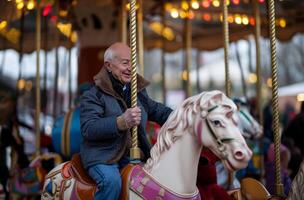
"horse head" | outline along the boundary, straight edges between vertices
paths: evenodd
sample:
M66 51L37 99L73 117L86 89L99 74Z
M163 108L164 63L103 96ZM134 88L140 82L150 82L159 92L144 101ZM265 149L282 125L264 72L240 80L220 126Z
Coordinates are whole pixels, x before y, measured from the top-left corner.
M210 92L201 94L198 109L201 114L196 116L194 128L194 133L198 139L198 142L202 144L203 146L208 148L218 157L219 157L225 166L229 171L234 171L246 167L252 155L251 151L248 147L245 141L239 128L239 124L240 122L237 113L237 108L234 102L219 91L212 91Z
M258 139L263 135L263 131L262 127L254 118L250 113L246 102L239 98L234 98L234 102L236 103L238 109L239 123L239 127L243 132L243 136L247 139Z

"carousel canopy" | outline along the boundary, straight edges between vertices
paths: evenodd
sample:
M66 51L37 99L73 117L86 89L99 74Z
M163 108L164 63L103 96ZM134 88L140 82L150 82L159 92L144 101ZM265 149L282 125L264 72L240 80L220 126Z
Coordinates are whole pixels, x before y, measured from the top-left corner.
M119 39L120 29L120 22L119 17L122 4L121 0L105 0L101 1L95 0L45 0L41 1L42 17L42 48L49 49L59 45L69 47L74 46L77 40L82 47L89 46L106 46ZM211 50L219 48L223 45L222 39L223 35L222 26L222 10L221 5L222 1L218 0L197 0L181 1L143 0L143 16L144 42L145 48L161 48L163 45L162 35L165 39L165 49L168 51L174 51L183 47L184 23L187 17L192 21L192 47L202 50ZM0 4L0 49L12 48L24 52L30 52L35 50L35 20L37 4L35 0L2 0ZM292 38L296 33L304 32L304 0L282 0L276 2L276 14L277 38L282 41L286 41ZM255 20L254 15L254 6L252 0L228 0L228 16L230 36L230 42L245 39L250 35L254 33ZM268 37L268 25L267 0L257 0L261 19L261 33L263 37ZM128 10L127 4L124 9ZM162 27L166 28L162 32Z

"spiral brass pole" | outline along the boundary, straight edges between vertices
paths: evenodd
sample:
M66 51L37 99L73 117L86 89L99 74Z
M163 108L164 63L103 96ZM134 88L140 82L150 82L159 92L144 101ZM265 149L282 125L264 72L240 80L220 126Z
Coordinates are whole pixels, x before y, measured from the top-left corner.
M254 0L253 2L255 21L255 34L256 54L256 74L257 78L256 87L256 95L257 104L258 119L260 124L263 124L262 103L262 95L261 93L262 85L261 81L262 77L261 70L260 51L260 44L261 30L260 15L259 4L258 0ZM264 178L264 159L263 152L260 152L260 158L261 156L260 163L260 173L262 178ZM259 141L259 147L261 151L264 147L263 146L263 142L262 137Z
M184 89L186 94L186 98L189 98L187 97L191 96L191 89L190 78L189 73L191 65L191 54L192 36L192 23L190 18L189 17L190 9L189 9L185 12L187 12L187 16L185 19L184 23L185 29L184 27L185 33L184 34L185 61L184 70L182 75L183 77L183 81ZM187 76L184 76L185 75Z
M261 70L260 51L260 45L261 31L260 12L259 8L259 4L258 0L254 0L254 6L255 24L255 35L256 53L256 72L257 80L256 84L257 98L257 106L259 123L261 124L263 123L262 114L261 103L262 98L261 91Z
M231 95L231 85L229 67L229 30L228 17L228 13L227 0L222 0L222 4L223 20L223 34L224 52L225 70L225 86L226 94L229 98Z
M35 123L36 143L36 156L39 156L40 154L40 120L39 122L40 116L40 109L41 111L40 104L41 106L40 99L40 59L41 39L41 9L39 4L39 0L37 3L36 23L36 100L35 104L36 108L35 117Z
M58 87L59 69L59 34L60 33L56 32L54 34L55 41L54 43L56 47L55 48L55 73L54 78L53 95L53 118L55 119L57 116L57 107L58 91ZM59 7L58 3L54 10L56 15L57 14L58 14Z
M125 6L126 6L126 0L121 0L120 15L119 15L120 23L119 30L120 28L119 32L120 34L119 38L120 36L120 41L123 43L127 43L127 14Z
M137 66L137 45L136 41L137 39L137 35L136 30L137 32L136 25L136 0L130 0L130 37L131 57L132 76L131 83L131 107L136 107L137 105L137 74L136 70ZM130 150L130 155L131 159L140 159L140 150L138 147L137 127L133 127L132 130L132 146Z
M162 91L163 103L166 104L166 72L165 74L166 70L165 71L166 63L165 59L166 51L165 53L166 45L166 38L164 37L164 33L166 26L166 14L165 5L163 2L162 9L162 22L163 26L162 27L162 48L161 63L161 68L162 86Z
M137 20L138 38L138 50L139 64L141 75L144 76L144 46L143 29L143 7L142 0L139 0L139 7L137 15Z
M230 79L229 62L229 33L228 14L228 9L227 0L222 0L222 5L223 19L222 17L223 23L223 36L224 50L224 54L225 72L225 85L226 95L227 97L231 97L231 83ZM232 184L232 181L233 173L229 172L228 177L227 184L228 182L228 187L230 188Z
M197 93L201 93L202 91L201 87L200 86L200 75L199 71L200 72L201 61L202 57L201 59L201 54L200 50L197 50L196 59L196 85Z
M276 43L275 22L275 9L274 0L268 0L269 26L270 45L271 51L271 61L272 83L272 100L273 122L274 139L275 153L275 177L276 191L276 195L280 196L284 196L284 192L283 185L281 182L281 177L280 156L280 141L281 141L280 137L279 122L278 101L278 83L277 76L278 72L277 70L276 49Z

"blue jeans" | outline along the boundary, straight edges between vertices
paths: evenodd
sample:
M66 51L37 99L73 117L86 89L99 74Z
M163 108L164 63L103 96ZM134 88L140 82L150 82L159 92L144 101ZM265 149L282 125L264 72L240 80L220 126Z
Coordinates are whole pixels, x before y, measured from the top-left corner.
M118 171L128 163L128 158L124 158L119 161L119 163L109 164L98 164L91 167L89 167L88 172L91 178L96 182L98 190L95 194L94 199L95 200L115 200L119 199L121 188L122 183L121 182L120 171Z

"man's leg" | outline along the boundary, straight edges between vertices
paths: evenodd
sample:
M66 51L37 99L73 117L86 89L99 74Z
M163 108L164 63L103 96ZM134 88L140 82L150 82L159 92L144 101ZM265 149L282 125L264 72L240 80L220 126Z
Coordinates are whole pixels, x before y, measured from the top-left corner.
M107 165L103 164L99 164L89 168L88 172L90 176L94 179L97 184L98 190L95 194L94 199L95 200L117 200L119 197L121 189L121 179L119 171L118 166L117 164Z

